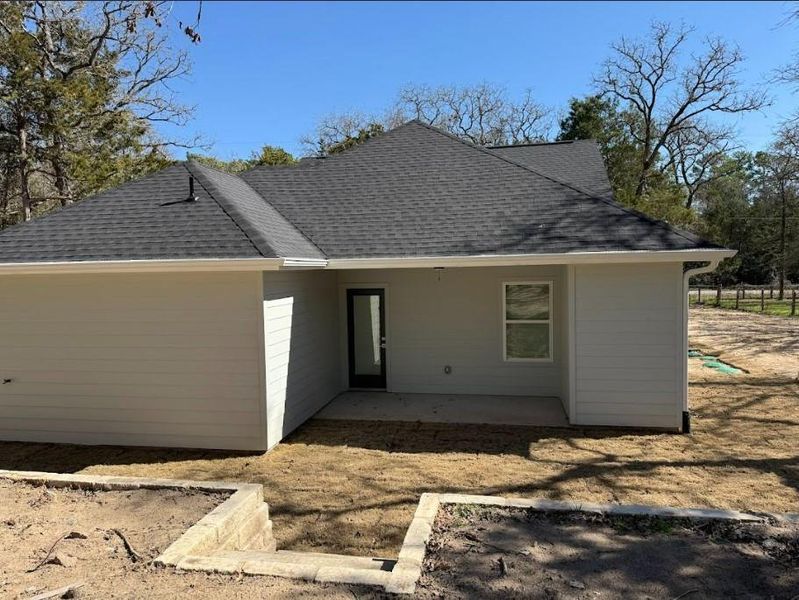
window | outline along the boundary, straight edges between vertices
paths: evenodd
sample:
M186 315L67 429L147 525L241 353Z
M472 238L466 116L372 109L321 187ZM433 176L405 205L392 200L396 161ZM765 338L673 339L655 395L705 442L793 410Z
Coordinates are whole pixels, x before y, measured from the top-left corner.
M551 315L552 311L551 282L503 282L503 352L505 361L551 361L552 331Z

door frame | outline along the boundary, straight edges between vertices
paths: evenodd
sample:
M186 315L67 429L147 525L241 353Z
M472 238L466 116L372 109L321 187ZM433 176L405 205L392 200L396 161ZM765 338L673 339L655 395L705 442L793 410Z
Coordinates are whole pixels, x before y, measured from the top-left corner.
M340 362L342 389L376 391L381 390L390 391L392 378L391 359L391 329L389 284L385 283L339 282L340 348L342 360ZM384 351L382 355L385 377L385 387L356 387L352 385L350 379L351 363L349 341L349 318L348 299L350 290L374 290L382 292L383 318L383 334L386 338Z

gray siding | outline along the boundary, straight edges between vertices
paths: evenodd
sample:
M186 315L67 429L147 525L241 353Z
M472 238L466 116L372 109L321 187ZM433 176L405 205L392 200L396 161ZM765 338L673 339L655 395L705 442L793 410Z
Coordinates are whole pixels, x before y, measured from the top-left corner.
M449 268L440 271L427 269L348 270L339 273L339 298L341 329L340 354L346 358L346 336L344 308L344 291L348 284L365 286L377 284L386 284L388 391L410 393L489 394L506 395L560 396L562 392L565 345L564 318L565 314L564 267L555 267ZM502 351L502 282L513 280L552 280L554 284L554 330L553 339L554 361L549 363L504 362ZM347 387L346 359L342 361L342 386ZM452 374L444 374L445 364L452 367Z
M272 447L321 408L340 391L336 281L336 273L317 271L269 272L263 274L263 303L265 342L268 447Z
M575 388L576 394L576 415L572 415L572 422L578 424L658 427L675 428L680 427L682 372L679 361L685 361L681 347L682 315L682 265L673 263L659 264L577 266L576 271L576 302L575 306L576 352Z
M259 332L260 273L168 274L153 274L0 276L0 377L13 381L0 387L0 439L8 440L217 448L261 449L265 447Z

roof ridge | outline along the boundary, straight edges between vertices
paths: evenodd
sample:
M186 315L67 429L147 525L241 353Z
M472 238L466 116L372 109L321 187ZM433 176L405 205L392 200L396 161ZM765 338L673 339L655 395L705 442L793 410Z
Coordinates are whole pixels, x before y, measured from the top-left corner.
M200 169L206 166L190 158L182 164L189 174L197 178L201 186L220 207L223 211L242 232L255 249L265 258L269 258L269 254L277 256L277 254L268 241L240 210L226 197L222 200L219 196L225 196L224 191L210 180ZM208 166L208 168L223 174L235 177L231 174Z
M502 149L522 147L532 147L541 146L560 145L571 144L576 142L585 141L594 141L592 140L555 140L553 141L529 142L525 142L509 144L501 144L486 146L487 149Z
M270 202L249 183L243 176L225 171L221 169L200 163L192 158L188 163L211 170L223 175L233 177L239 181L255 194L261 200L270 207L294 229L309 243L317 249L324 256L326 256L325 252L298 226L292 221L272 203ZM262 241L272 254L278 255L277 251L274 249L269 241L261 232L257 225L253 224L250 220L248 216L243 213L232 203L225 199L237 216L246 222L249 228L251 228L256 236ZM259 252L263 253L260 247L254 243L247 231L243 228L229 212L223 207L226 213L243 232L253 244ZM241 173L249 172L258 167L254 167ZM214 198L219 204L219 199L215 197Z
M570 183L561 180L557 178L540 172L528 166L491 152L490 149L473 144L454 135L433 126L414 119L406 124L415 122L428 129L487 155L503 161L579 193L589 199L602 202L616 209L647 221L652 224L661 226L695 244L699 242L710 244L710 243L688 232L683 231L663 221L651 217L639 211L627 207Z

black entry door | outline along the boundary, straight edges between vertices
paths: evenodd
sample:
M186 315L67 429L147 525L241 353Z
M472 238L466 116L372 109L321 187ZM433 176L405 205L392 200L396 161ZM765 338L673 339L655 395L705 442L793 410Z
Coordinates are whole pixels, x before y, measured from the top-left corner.
M347 289L349 384L351 388L386 388L385 316L384 307L384 289Z

